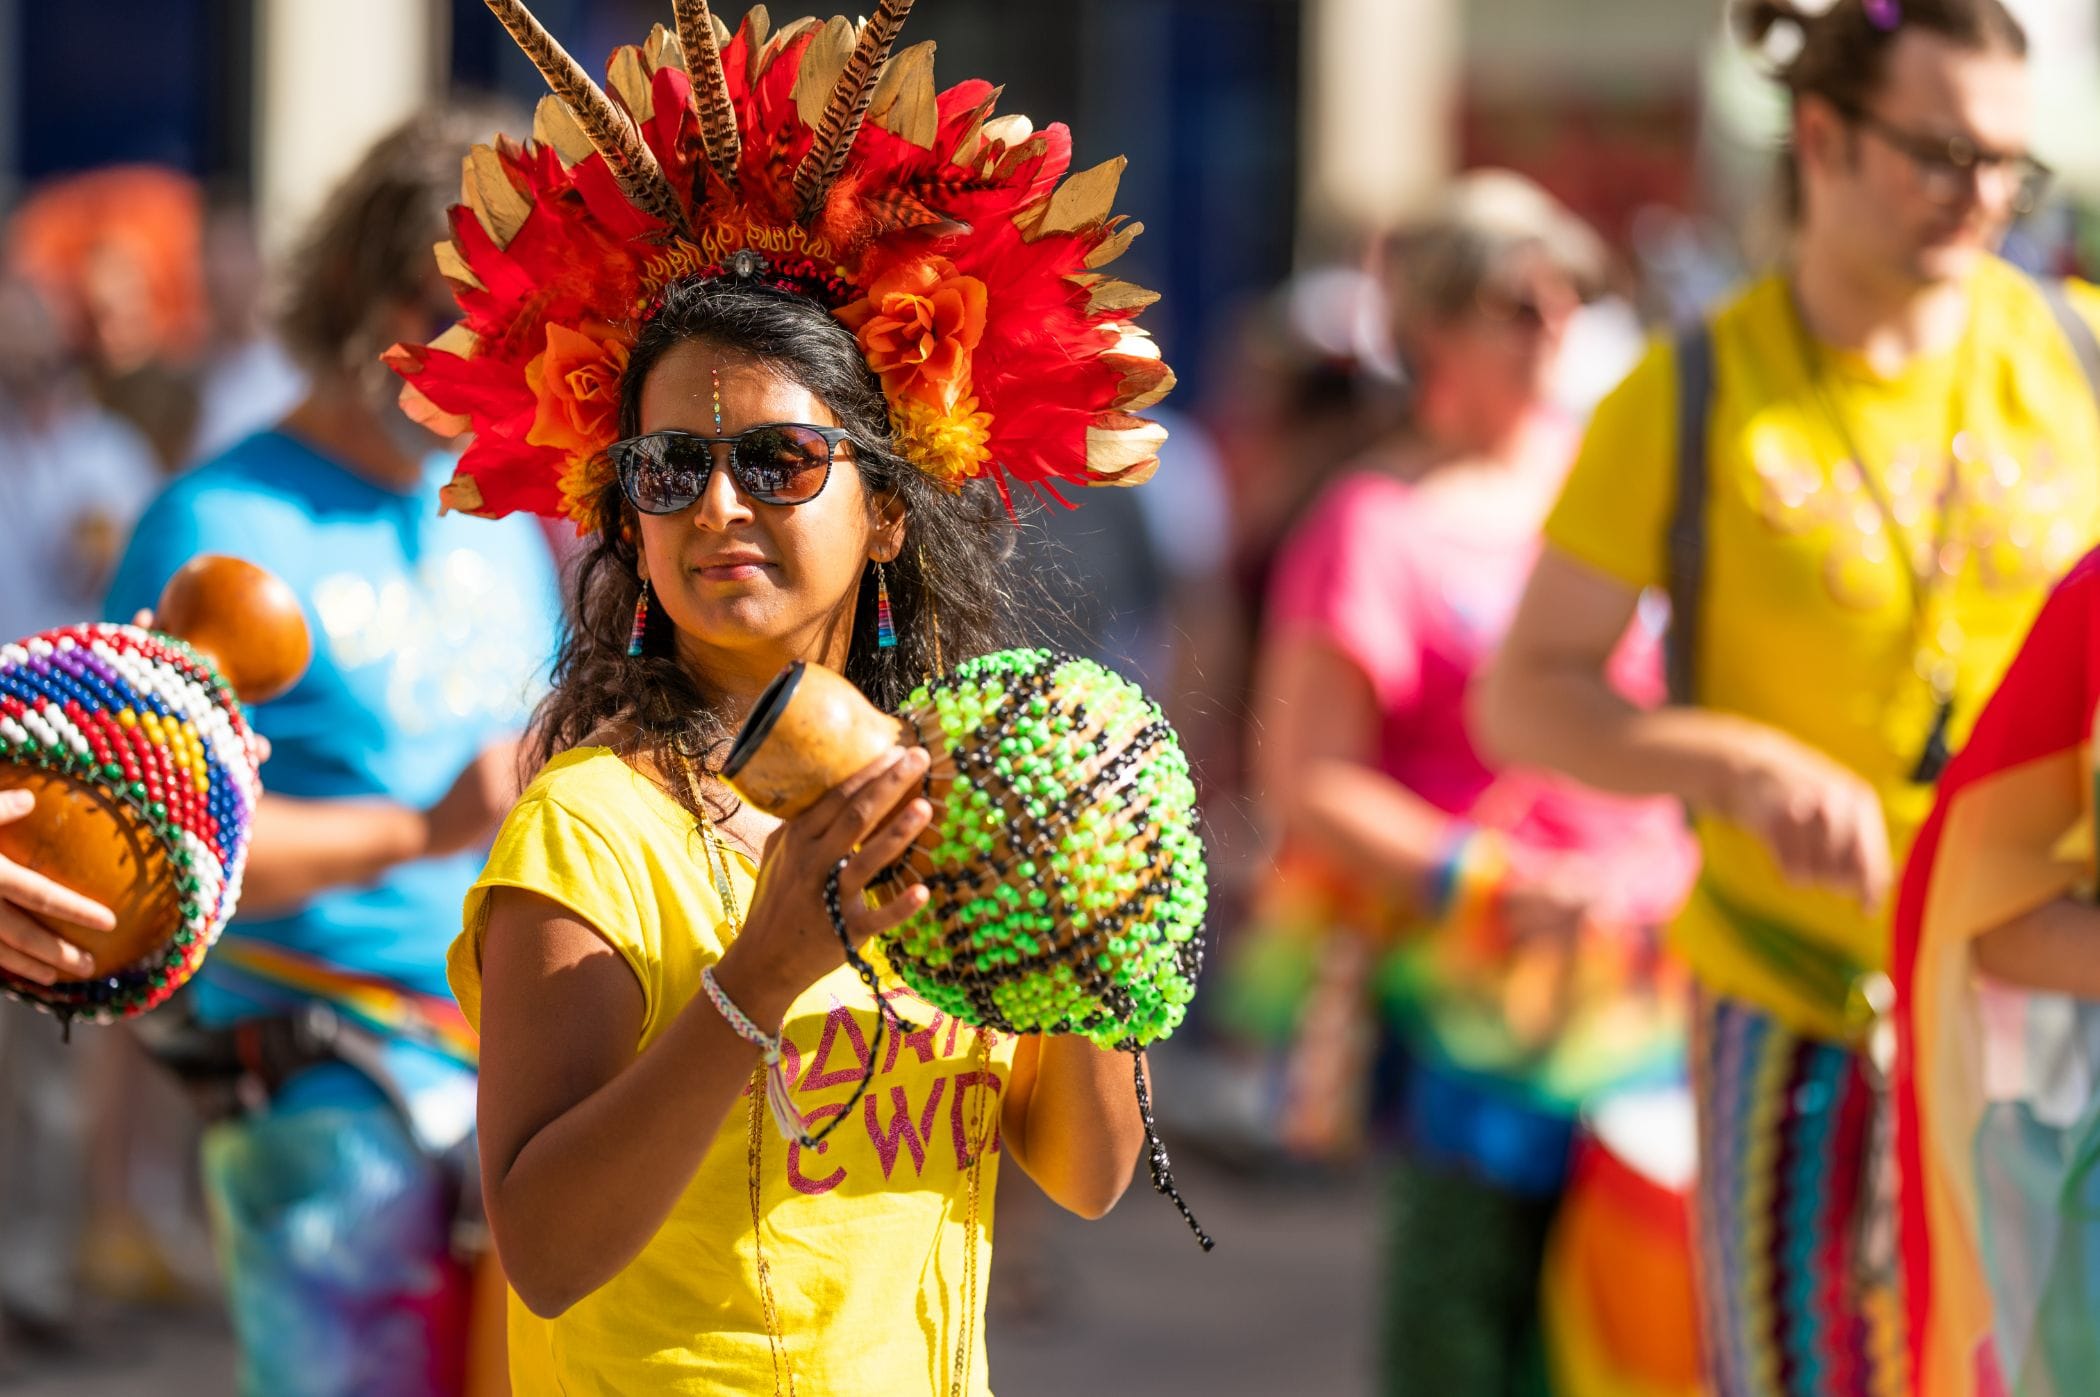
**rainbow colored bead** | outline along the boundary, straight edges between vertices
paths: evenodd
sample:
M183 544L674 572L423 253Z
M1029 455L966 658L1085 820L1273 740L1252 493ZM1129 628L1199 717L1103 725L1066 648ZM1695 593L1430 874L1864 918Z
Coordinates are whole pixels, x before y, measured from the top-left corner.
M161 953L94 979L40 986L0 970L0 990L66 1016L106 1023L154 1009L192 976L232 915L240 893L252 813L261 794L246 718L230 688L198 654L174 638L128 626L97 624L56 629L0 648L0 766L8 763L66 775L130 807L162 845L176 877L181 920Z
M878 569L877 622L877 648L885 650L895 648L897 641L891 604L885 580Z
M638 658L644 653L649 611L650 585L644 580L637 603L626 654L631 658Z

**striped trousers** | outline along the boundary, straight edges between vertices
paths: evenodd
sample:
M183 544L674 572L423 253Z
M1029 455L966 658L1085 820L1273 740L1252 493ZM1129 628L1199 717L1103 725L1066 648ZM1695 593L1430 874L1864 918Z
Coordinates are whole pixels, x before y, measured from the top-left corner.
M1694 1210L1700 1307L1709 1384L1713 1397L1907 1397L1909 1388L1899 1285L1892 1268L1869 1263L1862 1244L1871 1173L1889 1142L1877 1125L1876 1093L1862 1059L1841 1044L1797 1034L1752 1005L1700 992L1695 1011L1690 1063L1698 1109L1700 1170Z

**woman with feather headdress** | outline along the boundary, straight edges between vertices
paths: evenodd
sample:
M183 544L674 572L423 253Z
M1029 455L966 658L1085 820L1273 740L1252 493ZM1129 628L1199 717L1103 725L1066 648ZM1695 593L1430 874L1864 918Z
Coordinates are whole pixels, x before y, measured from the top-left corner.
M783 665L817 660L893 709L923 676L1011 643L1010 504L1014 490L1141 482L1164 434L1134 413L1163 396L1173 378L1133 318L1152 296L1102 271L1139 230L1109 216L1120 160L1066 179L1070 134L993 113L989 84L933 88L930 44L890 53L910 0L883 0L867 23L803 20L775 30L761 7L732 36L698 0L611 60L604 93L514 0L489 3L551 83L529 143L476 148L440 259L464 318L432 343L395 348L407 407L433 425L474 433L445 499L454 509L492 517L523 509L571 521L588 536L574 584L575 619L530 745L542 769L499 833L451 956L452 985L481 1035L481 1166L491 1222L511 1285L511 1373L518 1392L986 1392L982 1310L1000 1158L1009 1155L1068 1210L1098 1217L1124 1190L1144 1133L1125 1060L1074 1037L1019 1038L947 1019L903 989L871 946L876 995L848 967L858 946L925 905L921 888L874 908L860 894L929 824L924 753L892 751L784 824L736 801L719 779L729 737Z

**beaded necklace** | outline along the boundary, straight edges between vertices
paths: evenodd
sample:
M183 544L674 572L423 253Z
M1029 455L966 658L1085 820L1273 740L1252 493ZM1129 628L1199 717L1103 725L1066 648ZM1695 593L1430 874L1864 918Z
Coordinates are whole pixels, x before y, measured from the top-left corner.
M1913 539L1860 445L1857 434L1828 383L1830 368L1808 325L1797 295L1789 294L1790 318L1811 399L1856 467L1865 494L1900 563L1910 606L1914 671L1930 692L1933 706L1930 728L1908 776L1915 785L1935 784L1951 757L1949 734L1954 712L1961 630L1951 617L1935 628L1931 623L1944 586L1952 583L1966 560L1966 550L1954 536L1954 522L1966 502L1960 448L1950 443L1945 476L1936 495L1931 534ZM1954 379L1957 405L1952 440L1961 441L1962 394L1973 380L1976 335L1971 310L1971 323L1964 329Z
M982 1162L989 1149L992 1127L989 1035L981 1028L975 1030L975 1061L980 1085L971 1134L965 1181L964 1222L964 1306L958 1342L951 1371L951 1397L966 1397L975 1346ZM755 1067L747 1094L747 1190L753 1233L754 1267L775 1379L775 1397L795 1397L797 1388L770 1279L770 1266L763 1249L763 1165L767 1085L764 1066ZM734 938L742 929L744 917L730 877L727 842L701 804L701 827L709 870ZM690 761L682 762L689 787L697 788ZM887 1012L887 1002L878 995L878 1029ZM836 897L834 875L830 895Z
M762 1246L762 1166L764 1130L765 1068L755 1067L748 1092L747 1135L748 1195L753 1232L754 1263L764 1320L774 1371L776 1397L782 1390L783 1375L789 1397L795 1393L793 1371L787 1357L776 1303L770 1282L770 1268ZM726 843L702 806L701 823L703 842L709 858L709 871L733 936L741 932L744 918L730 878Z

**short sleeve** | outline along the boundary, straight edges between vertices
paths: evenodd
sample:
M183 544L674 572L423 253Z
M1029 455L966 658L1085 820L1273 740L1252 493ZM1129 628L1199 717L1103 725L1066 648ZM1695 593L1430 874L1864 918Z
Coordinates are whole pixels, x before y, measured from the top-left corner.
M2063 284L2065 296L2072 308L2092 327L2096 338L2100 338L2100 287L2091 282L2076 278L2067 278Z
M644 1027L654 1023L658 1011L661 949L654 925L645 923L629 872L610 840L583 816L546 794L529 794L511 812L500 829L482 873L468 893L463 914L463 931L448 953L448 979L469 1022L480 1029L481 957L491 892L498 888L515 888L535 893L564 907L589 926L628 963L640 985L645 999Z
M305 519L275 499L231 487L198 486L194 477L177 481L159 494L140 516L108 589L103 614L111 619L127 622L136 611L156 606L161 590L178 569L199 553L219 552L247 559L282 575L297 560Z
M1337 483L1293 532L1279 555L1269 597L1269 626L1278 633L1311 635L1325 641L1365 672L1382 712L1404 708L1418 694L1421 674L1421 630L1416 613L1417 591L1407 571L1410 491L1401 481L1359 474Z
M1655 342L1625 380L1597 405L1577 458L1543 532L1548 546L1565 556L1640 590L1665 584L1668 520L1675 499L1677 389L1674 347L1667 339Z
M190 558L205 549L206 541L198 513L186 507L186 495L165 490L140 516L110 583L103 614L112 619L128 621L136 611L153 607L168 579Z

